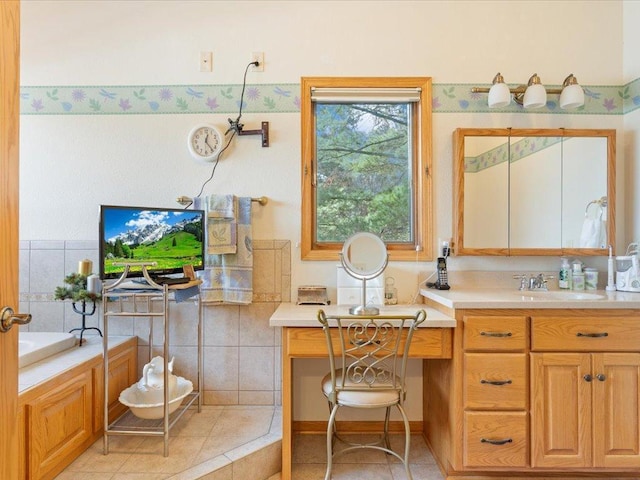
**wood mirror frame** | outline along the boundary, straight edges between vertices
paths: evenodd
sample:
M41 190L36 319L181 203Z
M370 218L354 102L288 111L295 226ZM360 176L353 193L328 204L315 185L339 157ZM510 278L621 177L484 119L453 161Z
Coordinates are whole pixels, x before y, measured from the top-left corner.
M533 256L551 256L564 255L587 256L608 255L608 248L580 247L563 239L563 202L563 191L569 191L568 181L572 181L574 186L581 181L575 178L563 178L564 159L561 155L567 140L574 137L601 139L606 140L606 159L602 159L606 168L606 179L600 179L606 187L605 195L592 198L585 204L584 217L589 210L590 205L599 200L606 200L606 206L603 210L606 214L606 244L615 245L615 173L616 131L611 129L526 129L500 128L492 129L460 128L455 130L453 138L454 168L454 250L456 255ZM510 150L514 139L529 142L539 139L550 140L544 137L551 137L560 152L558 174L562 184L558 178L546 177L559 186L560 192L552 192L554 197L561 200L557 210L547 207L540 210L550 216L555 215L555 223L559 223L560 233L560 241L554 245L528 246L512 245L512 234L509 219L512 214L511 195L518 194L511 191L510 178L514 152ZM465 143L474 137L486 137L486 141L491 141L491 137L505 137L510 141L507 155L509 159L503 168L507 173L506 186L502 190L506 212L495 206L501 203L495 200L487 207L494 209L495 216L507 217L507 236L505 244L473 245L468 238L465 244L465 227L469 228L473 223L465 209L465 194L469 200L470 191L465 192ZM489 196L495 194L496 188L483 190ZM548 201L547 195L543 194L539 197ZM483 227L492 228L483 223ZM530 202L536 202L534 197Z

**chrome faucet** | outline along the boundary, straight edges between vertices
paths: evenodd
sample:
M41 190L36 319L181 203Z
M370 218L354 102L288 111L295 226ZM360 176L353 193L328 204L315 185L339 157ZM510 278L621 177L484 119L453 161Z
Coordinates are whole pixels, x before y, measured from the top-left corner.
M514 275L513 279L514 278L520 280L519 290L523 291L526 290L538 290L547 291L547 280L553 278L553 276L546 276L542 273L535 275L531 274L528 278L526 274Z

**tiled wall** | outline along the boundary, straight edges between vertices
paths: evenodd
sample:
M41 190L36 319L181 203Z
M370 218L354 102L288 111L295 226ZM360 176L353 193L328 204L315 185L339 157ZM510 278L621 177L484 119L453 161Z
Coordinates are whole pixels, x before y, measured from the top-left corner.
M281 366L280 329L269 327L269 318L280 302L289 302L291 293L291 250L289 241L277 240L254 240L254 285L253 304L245 306L225 305L206 305L204 311L204 404L232 405L237 404L277 405L281 403ZM91 259L97 267L98 253L97 241L40 241L32 240L20 242L20 311L32 313L33 319L30 324L21 328L32 331L66 331L80 326L81 317L72 310L70 301L55 301L53 293L56 287L64 285L64 276L77 270L80 259ZM197 382L197 307L193 302L171 303L170 342L170 354L175 356L175 373ZM148 320L122 317L110 319L109 324L109 335L137 335L139 339L139 355L140 371L148 356ZM94 315L87 318L87 326L102 327L101 304ZM162 342L162 329L159 323L154 329L154 347ZM96 333L88 330L87 335ZM154 348L154 355L160 353Z

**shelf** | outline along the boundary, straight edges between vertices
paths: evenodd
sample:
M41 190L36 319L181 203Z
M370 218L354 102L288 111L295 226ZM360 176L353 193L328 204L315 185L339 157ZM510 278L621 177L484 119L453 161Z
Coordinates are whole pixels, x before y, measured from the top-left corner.
M128 410L115 420L109 427L109 431L115 434L137 434L141 432L146 433L151 433L164 434L164 418L156 419L142 419L134 415L130 410ZM181 418L198 398L200 392L192 392L184 398L179 408L169 415L169 428L172 428L177 421Z
M105 307L103 314L104 348L104 390L105 412L109 411L106 401L109 397L108 385L109 369L109 358L107 354L107 345L109 321L110 317L147 317L149 325L148 346L150 362L154 352L153 334L154 319L161 318L163 331L162 354L164 361L164 381L168 383L169 343L169 325L170 319L168 298L170 293L200 285L202 281L196 280L185 284L169 285L159 285L152 282L145 267L143 265L143 275L150 283L146 285L128 280L128 264L121 277L113 283L104 285L102 294ZM197 380L197 389L185 397L178 408L169 415L164 415L159 419L142 419L136 416L129 410L110 424L106 412L104 420L104 454L109 454L109 435L120 435L162 436L164 440L164 457L168 456L169 433L172 427L197 400L197 411L201 412L202 402L203 370L203 325L202 305L199 290L194 290L193 295L197 300L198 308L197 337L198 335ZM152 304L162 304L158 311L152 311ZM143 303L139 309L138 302Z

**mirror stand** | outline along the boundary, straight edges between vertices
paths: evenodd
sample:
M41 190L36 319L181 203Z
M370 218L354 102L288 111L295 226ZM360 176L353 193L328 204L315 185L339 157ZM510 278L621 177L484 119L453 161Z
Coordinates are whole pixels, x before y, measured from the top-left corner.
M379 315L379 308L372 306L366 306L366 287L367 279L362 277L362 288L361 305L356 305L349 308L349 314L358 316L373 315Z
M388 263L389 256L384 243L380 238L373 234L366 232L362 232L352 235L344 244L340 257L341 263L345 271L352 277L362 281L362 293L360 305L350 307L349 312L350 315L362 316L379 315L379 310L376 306L367 306L367 281L378 277L385 269Z

